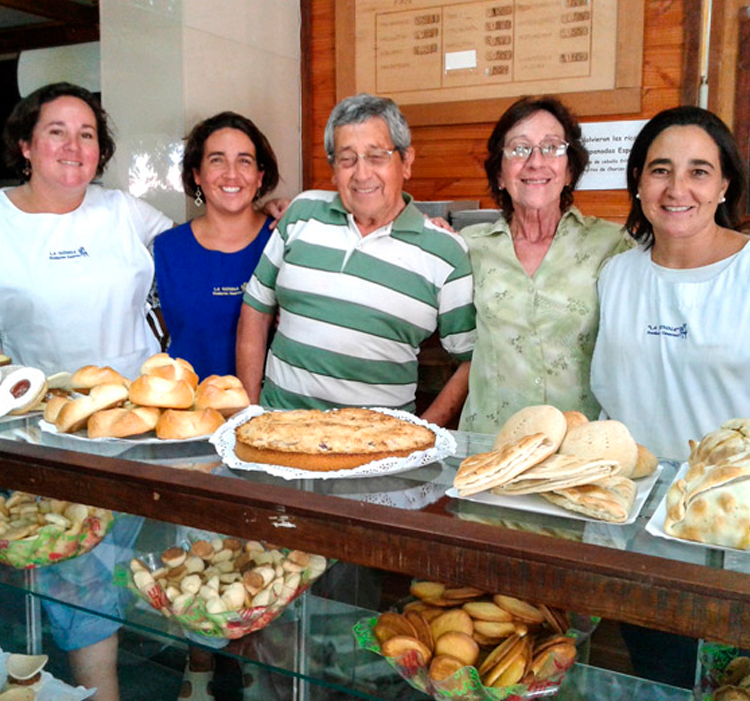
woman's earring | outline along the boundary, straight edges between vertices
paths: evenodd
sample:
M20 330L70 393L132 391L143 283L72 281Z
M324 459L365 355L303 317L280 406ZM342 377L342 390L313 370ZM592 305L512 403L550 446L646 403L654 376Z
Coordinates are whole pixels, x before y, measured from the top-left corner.
M196 190L196 192L194 202L196 207L200 207L204 204L202 194L203 196L203 194L201 189L199 185Z
M640 200L640 194L638 193L636 193L636 199Z
M722 199L720 200L720 204L722 204L726 202L726 196L722 196Z
M30 177L32 170L31 172L31 167L30 160L26 159L24 167L22 171L23 175L28 178Z

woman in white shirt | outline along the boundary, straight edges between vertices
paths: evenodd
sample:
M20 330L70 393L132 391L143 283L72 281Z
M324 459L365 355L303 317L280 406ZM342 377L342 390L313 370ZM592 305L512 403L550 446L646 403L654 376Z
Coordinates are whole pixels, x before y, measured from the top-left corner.
M153 207L125 193L90 184L104 170L115 149L104 110L86 89L60 82L37 90L17 104L6 125L3 137L7 164L19 174L23 184L0 192L0 341L3 351L18 363L39 367L49 374L63 370L73 371L85 364L110 365L126 376L135 377L142 362L160 348L147 322L147 299L155 269L147 246L157 234L173 226L171 220Z
M89 91L64 82L41 87L17 104L7 122L3 135L6 163L19 174L21 185L0 191L0 345L16 363L39 367L49 374L61 370L73 371L84 364L110 365L125 375L135 378L142 362L160 348L147 322L147 298L155 269L147 247L155 235L171 227L172 222L156 209L123 192L92 185L90 181L102 173L115 148L104 111ZM116 664L118 623L107 618L89 615L58 604L45 603L56 642L67 651L77 683L98 687L96 699L110 701L119 699ZM56 576L70 579L83 587L88 580L103 613L117 610L117 594L111 592L111 574L96 552L49 569L48 582ZM108 536L122 547L132 545L142 521L122 515Z
M679 107L661 112L647 123L634 142L626 170L632 207L625 227L640 245L610 260L599 278L600 325L592 363L591 387L606 416L624 422L638 441L661 457L683 461L688 455L688 439L699 439L729 418L750 415L750 365L747 352L750 338L750 249L747 236L737 231L746 201L747 172L731 133L718 117L698 107ZM697 641L624 624L621 629L638 675L679 686L693 686Z
M746 170L730 131L718 117L698 107L679 107L659 113L643 129L635 141L628 162L628 186L633 204L625 227L641 245L610 260L599 279L600 325L592 366L592 388L606 415L625 422L637 440L661 457L683 460L688 456L688 439L697 440L729 418L750 414L750 365L746 356L750 341L750 294L750 250L747 236L737 231L746 194Z

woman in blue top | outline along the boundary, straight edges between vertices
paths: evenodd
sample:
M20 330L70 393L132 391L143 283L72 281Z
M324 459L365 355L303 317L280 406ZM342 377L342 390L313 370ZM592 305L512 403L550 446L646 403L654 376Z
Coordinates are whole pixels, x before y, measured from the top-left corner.
M165 323L171 338L169 355L188 359L201 379L212 374L235 374L236 327L241 307L244 284L251 277L271 233L269 226L272 220L254 206L261 197L275 188L279 179L276 157L267 139L251 120L232 112L222 112L196 125L188 136L182 164L182 180L185 191L200 206L205 202L205 214L158 236L154 245L157 287Z

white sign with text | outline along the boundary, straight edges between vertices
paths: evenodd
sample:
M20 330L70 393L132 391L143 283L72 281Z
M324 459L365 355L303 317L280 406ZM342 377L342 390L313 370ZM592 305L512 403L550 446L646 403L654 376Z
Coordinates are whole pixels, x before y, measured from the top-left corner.
M577 186L577 190L605 190L626 188L626 168L628 158L633 141L648 120L631 120L610 122L582 123L582 139L589 152L590 158L589 165L581 177Z

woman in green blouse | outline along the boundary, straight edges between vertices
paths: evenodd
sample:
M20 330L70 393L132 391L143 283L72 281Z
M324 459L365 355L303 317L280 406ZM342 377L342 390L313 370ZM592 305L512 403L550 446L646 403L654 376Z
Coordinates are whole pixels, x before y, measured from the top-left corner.
M471 367L468 397L462 413L460 429L494 434L510 415L528 405L551 404L562 410L578 410L595 419L600 409L589 387L589 369L598 326L597 277L602 264L614 254L631 247L619 225L582 214L573 204L573 191L588 162L588 153L581 139L581 129L574 115L556 97L521 98L502 115L488 141L488 155L485 165L490 188L503 213L495 223L472 225L460 231L469 247L474 279L474 299L477 311L477 339Z

